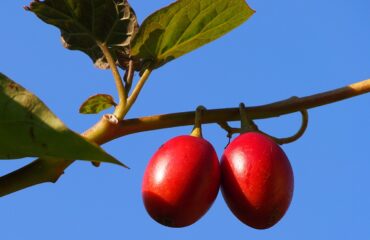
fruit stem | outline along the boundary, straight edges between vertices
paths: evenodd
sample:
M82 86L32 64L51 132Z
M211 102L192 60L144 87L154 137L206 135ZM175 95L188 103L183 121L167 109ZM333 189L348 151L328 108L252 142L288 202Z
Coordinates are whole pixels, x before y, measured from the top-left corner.
M207 109L203 106L198 106L196 110L195 115L194 127L190 135L195 137L199 137L202 138L203 136L202 137L201 120L203 111L204 111Z
M240 103L239 108L240 117L241 123L241 131L239 132L243 133L250 132L254 132L259 131L257 125L247 116L245 107L244 103Z

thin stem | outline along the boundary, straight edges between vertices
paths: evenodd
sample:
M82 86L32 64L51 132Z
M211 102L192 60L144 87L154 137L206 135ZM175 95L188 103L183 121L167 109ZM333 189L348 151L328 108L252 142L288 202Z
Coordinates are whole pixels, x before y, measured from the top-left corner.
M237 133L241 133L241 129L239 128L234 128L230 126L229 125L227 122L218 122L217 124L223 129L227 132L227 137L230 138L231 138L233 134Z
M195 111L160 115L126 120L122 120L117 124L105 117L82 135L99 144L105 143L119 137L135 133L179 126L191 125L194 123ZM350 98L370 92L370 79L368 79L345 87L301 98L295 98L255 107L250 107L246 108L246 112L251 119L256 119L269 118L317 107ZM46 182L55 182L63 172L73 161L61 159L54 161L38 159L20 169L19 169L4 176L0 177L0 196L4 196L16 191L38 184ZM202 123L216 123L240 120L239 108L226 108L224 109L215 109L204 112L202 116ZM105 129L104 134L99 133L101 128Z
M118 93L119 99L119 103L116 107L114 114L118 119L122 119L124 115L123 113L126 106L127 98L126 90L123 84L123 82L117 67L109 49L105 44L100 44L99 46L107 60L113 75Z
M125 82L126 95L128 95L130 91L131 88L134 75L134 64L133 60L130 60L128 64L128 69L126 70L124 78Z
M129 98L128 98L126 107L122 110L122 113L123 117L125 116L135 102L145 83L149 77L151 73L152 70L150 69L146 69L143 73L141 77L135 87L132 93Z

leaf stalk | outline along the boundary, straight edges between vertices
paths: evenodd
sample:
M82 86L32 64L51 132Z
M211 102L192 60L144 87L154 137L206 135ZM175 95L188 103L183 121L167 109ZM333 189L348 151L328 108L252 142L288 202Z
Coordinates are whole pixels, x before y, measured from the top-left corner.
M114 114L118 119L123 119L126 106L127 102L127 95L126 90L119 72L111 53L108 47L104 44L99 44L99 46L103 53L109 65L113 75L118 93L119 98L119 102L115 109Z

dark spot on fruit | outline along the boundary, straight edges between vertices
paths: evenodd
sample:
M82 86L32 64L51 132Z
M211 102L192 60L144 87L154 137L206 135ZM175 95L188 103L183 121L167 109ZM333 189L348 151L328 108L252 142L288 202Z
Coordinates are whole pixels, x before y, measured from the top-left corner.
M166 217L161 217L163 218L158 219L158 222L163 225L168 226L173 226L172 221L171 219Z
M276 208L271 214L271 215L269 219L269 223L271 226L278 222L283 214L280 209Z

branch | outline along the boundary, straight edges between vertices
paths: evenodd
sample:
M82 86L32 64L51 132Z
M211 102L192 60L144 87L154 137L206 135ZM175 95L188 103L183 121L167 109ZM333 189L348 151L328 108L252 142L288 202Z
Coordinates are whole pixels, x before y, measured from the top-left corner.
M50 182L55 183L64 172L64 170L74 161L68 160L63 160L63 159L52 161L49 159L44 159L40 158L27 165L15 171L1 177L0 180L0 197L4 196L9 194L26 188L32 186L42 183Z
M83 135L99 144L102 144L112 140L126 135L146 131L194 124L195 111L185 112L159 115L119 121L119 124L114 124L110 121L108 121L106 115L94 126L85 132ZM251 119L259 119L275 117L282 115L313 108L332 103L370 92L370 79L368 79L345 87L301 98L293 98L265 105L246 108L246 112ZM42 159L38 159L33 162L20 169L1 177L0 178L0 196L4 196L13 192L44 182L55 182L63 172L73 161L60 159L53 161L47 161ZM202 123L216 123L240 120L239 108L226 108L220 109L207 110L202 114ZM105 129L104 134L96 134L97 129ZM92 137L95 133L97 137Z
M329 104L350 98L370 92L370 79L352 84L345 87L309 96L299 98L295 97L265 105L253 107L247 107L246 112L251 119L263 119L275 117L300 111L305 109L309 109ZM192 125L194 124L195 113L193 110L188 112L184 112L158 115L124 120L112 130L112 132L104 136L105 137L98 142L101 144L126 135L140 132L181 126ZM207 109L202 116L202 123L216 123L240 120L239 108L224 108L222 109Z

